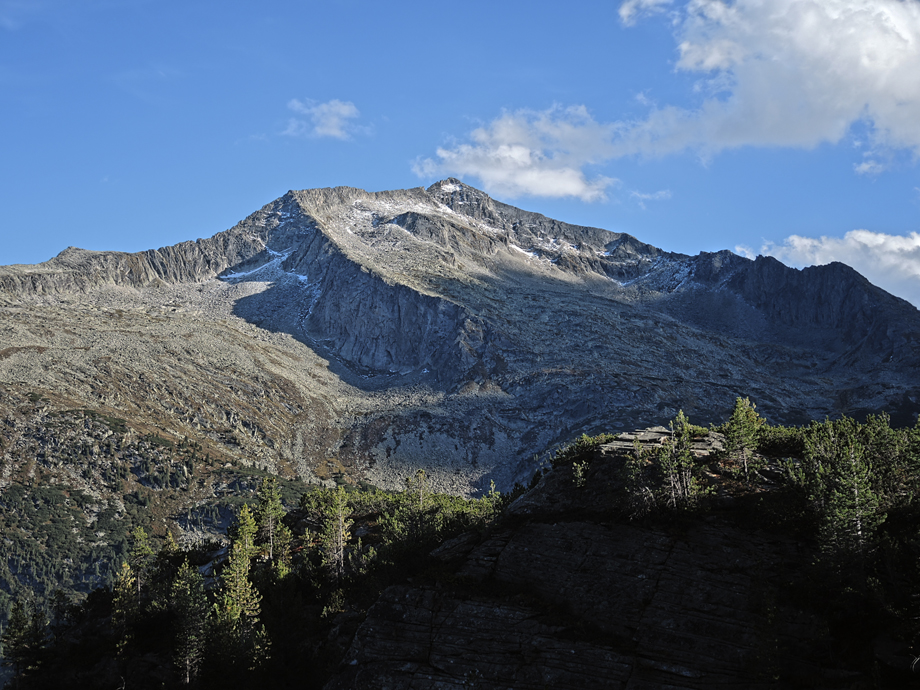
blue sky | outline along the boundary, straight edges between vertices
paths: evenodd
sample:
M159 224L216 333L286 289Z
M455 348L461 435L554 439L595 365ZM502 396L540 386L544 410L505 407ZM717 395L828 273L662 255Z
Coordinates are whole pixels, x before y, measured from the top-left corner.
M625 232L664 249L692 254L722 249L773 254L796 267L842 259L894 293L920 304L920 0L638 0L570 3L467 0L462 3L339 1L329 2L146 0L0 0L0 264L44 261L67 246L134 251L212 235L289 190L344 185L373 190L415 187L454 175L504 201L563 220Z

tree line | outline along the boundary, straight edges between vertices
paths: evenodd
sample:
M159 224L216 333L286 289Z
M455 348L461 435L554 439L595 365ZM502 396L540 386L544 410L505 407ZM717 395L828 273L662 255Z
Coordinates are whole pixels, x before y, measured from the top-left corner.
M97 589L77 605L59 594L45 603L19 598L1 636L5 664L17 672L12 687L22 689L94 684L133 687L251 687L258 682L295 683L300 687L320 687L343 656L362 614L385 586L418 575L437 581L455 576L429 554L437 545L460 533L488 530L523 487L502 496L493 488L480 498L470 499L433 492L424 471L417 472L400 491L382 491L370 486L313 487L301 495L295 510L284 506L276 477L263 478L254 503L241 506L224 543L177 544L168 533L161 544L140 526L133 532L127 552L111 586ZM743 506L731 514L748 515L757 528L776 528L814 546L814 560L795 585L807 592L808 606L824 605L830 621L846 619L855 628L901 627L904 636L920 634L920 549L915 526L920 523L920 427L893 428L887 415L819 421L800 427L770 426L748 398L738 398L728 421L712 428L698 427L679 411L661 444L638 444L615 460L618 490L598 497L597 510L612 519L643 520L676 525L733 501ZM615 439L614 435L582 436L554 452L553 471L571 472L570 491L590 490L599 447ZM695 443L708 438L719 451L705 456L695 452ZM532 485L540 481L548 469L535 474Z
M299 671L305 688L325 677L332 656L320 640L332 625L333 618L361 601L370 601L382 587L418 565L435 545L459 532L485 528L500 511L504 498L493 490L479 500L430 492L424 471L419 471L400 493L340 486L334 489L317 487L302 496L298 508L290 513L283 504L277 478L268 475L262 482L253 505L244 504L229 529L227 545L201 544L181 548L169 533L159 547L142 526L132 532L130 549L110 589L98 589L78 605L67 602L61 593L47 608L34 599L17 599L2 638L4 664L14 669L13 688L41 688L108 680L133 686L248 687L259 678L288 678ZM363 524L364 539L352 532L356 518Z

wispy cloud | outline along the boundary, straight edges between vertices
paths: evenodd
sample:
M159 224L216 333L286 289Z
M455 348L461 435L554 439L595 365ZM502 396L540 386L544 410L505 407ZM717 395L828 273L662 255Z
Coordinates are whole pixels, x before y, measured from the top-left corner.
M438 149L435 157L415 161L414 170L421 178L442 175L475 176L481 180L486 191L513 197L525 195L551 197L573 197L588 201L606 200L606 190L617 182L614 178L597 175L591 178L585 170L589 165L603 163L612 156L612 138L616 127L595 122L584 106L555 107L542 111L521 110L505 113L487 125L476 129L469 136L470 142Z
M619 15L624 24L631 25L635 23L639 18L664 11L665 7L672 4L673 0L628 0L622 3L619 9Z
M856 122L868 124L875 149L907 149L920 156L920 9L918 0L734 0L689 0L671 12L679 54L677 70L701 75L698 92L706 95L695 108L669 106L653 109L645 119L630 124L621 130L619 153L660 155L693 148L705 155L740 146L781 146L811 148L825 142L838 143ZM626 25L667 3L653 0L630 0L620 5L620 15ZM857 167L857 173L877 172L870 162Z
M360 115L358 108L351 102L342 101L335 99L322 103L318 103L312 100L302 101L293 98L288 104L288 108L294 112L307 118L291 118L283 134L291 136L329 137L344 140L350 139L353 134L362 131L354 122Z
M652 193L644 193L634 190L630 192L630 197L636 200L638 204L642 209L646 209L646 201L660 201L670 199L672 195L670 190L662 190Z
M886 167L884 164L874 160L867 160L858 164L854 164L854 169L857 174L864 175L877 175L885 171Z
M914 232L907 235L893 235L859 229L848 232L842 238L822 236L814 238L792 235L779 244L767 243L760 250L760 254L772 256L793 266L800 267L825 264L840 261L854 268L872 282L886 290L907 300L920 308L920 233ZM737 252L750 257L755 253L747 247L736 247Z

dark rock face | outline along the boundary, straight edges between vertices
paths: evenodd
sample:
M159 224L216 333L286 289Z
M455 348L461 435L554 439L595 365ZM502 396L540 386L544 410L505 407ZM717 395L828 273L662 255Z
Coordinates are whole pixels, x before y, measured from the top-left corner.
M359 633L359 637L349 656L358 663L326 686L328 690L362 687L397 688L461 688L465 687L558 688L600 688L623 687L631 672L630 657L620 655L603 645L560 638L563 627L544 621L531 608L501 603L487 599L457 598L436 590L393 587L385 592Z
M338 675L325 687L329 690L351 687L428 688L664 688L836 687L835 682L852 676L844 669L823 666L830 643L825 623L776 594L790 571L809 560L803 545L777 534L739 528L728 512L715 512L685 528L632 524L595 515L616 485L616 458L594 459L587 485L575 489L570 472L558 468L510 508L511 519L479 543L469 535L444 544L433 555L458 564L455 578L437 585L393 587L385 591L360 627Z

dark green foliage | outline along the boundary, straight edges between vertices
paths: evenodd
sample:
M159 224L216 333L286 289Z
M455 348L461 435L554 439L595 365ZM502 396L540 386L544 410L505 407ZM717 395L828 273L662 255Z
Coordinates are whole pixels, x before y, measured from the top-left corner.
M350 531L353 521L349 519L350 511L344 486L338 486L332 493L324 517L324 525L319 537L322 550L322 563L326 570L330 579L338 585L345 575L346 549L351 535Z
M3 656L3 665L10 667L18 674L20 681L25 681L39 670L48 636L48 623L45 613L34 599L25 604L22 600L16 600L14 604L7 624L0 639L0 650Z
M169 539L156 551L148 531L132 524L132 540L118 543L125 570L108 574L115 588L91 594L79 607L67 607L38 646L37 661L18 676L22 687L78 687L74 674L85 680L107 668L118 671L98 686L147 688L186 685L208 688L279 686L320 688L342 660L343 649L333 642L345 620L357 620L385 587L412 578L432 585L463 580L430 553L442 543L465 532L488 532L510 498L492 491L476 500L434 493L423 471L407 479L403 491L393 492L342 483L334 489L315 487L301 494L298 511L285 511L285 489L295 485L257 471L214 468L240 492L221 505L239 507L228 553L210 543L182 549ZM891 429L887 417L817 423L805 430L757 425L756 443L762 456L785 458L789 470L787 482L768 483L751 470L748 483L726 476L725 485L735 492L730 509L720 513L719 503L708 499L704 483L714 477L691 453L691 440L705 433L680 413L672 423L672 436L658 446L636 449L622 464L621 480L594 494L601 469L616 462L597 452L613 436L582 437L555 453L553 473L544 484L580 498L605 495L604 521L650 517L649 522L678 533L692 524L702 506L718 519L747 520L753 530L777 530L812 548L813 557L789 581L764 583L764 609L789 604L829 621L833 634L870 648L877 631L891 629L903 636L920 632L920 601L911 597L920 590L917 484L920 461L920 429ZM49 523L78 498L47 487L35 493L19 488L0 498L33 513L40 504ZM97 529L124 529L125 523L110 505L96 515ZM581 488L572 487L569 465L590 468ZM156 678L130 673L141 661L159 668ZM29 609L19 607L17 628L29 627ZM145 488L136 494L139 501L156 490ZM771 460L772 475L780 476L776 460Z
M757 442L757 449L762 455L775 458L801 457L804 452L804 433L803 429L796 427L772 426L764 424L759 427Z
M268 560L273 566L277 576L282 578L290 572L291 561L290 556L290 547L292 535L283 522L286 512L282 504L282 497L280 488L276 477L270 476L263 479L258 495L258 503L255 516L258 540L266 546Z
M138 597L154 565L155 555L148 533L143 527L137 526L131 535L133 543L129 556L128 563L133 573Z
M723 425L722 430L725 437L725 453L728 460L740 465L745 481L751 482L751 473L757 470L761 464L756 458L759 442L759 430L765 421L756 413L756 406L747 398L738 397L733 412L729 420Z
M173 659L180 681L188 686L197 678L204 655L207 636L209 607L202 575L185 559L173 580L170 592L170 604L175 613L174 630L174 652Z
M578 460L587 458L597 452L601 445L608 443L614 440L615 436L611 434L600 434L593 437L584 434L571 443L558 449L555 453L552 460L553 467L571 463Z
M690 449L691 433L689 421L681 410L670 424L671 437L662 444L657 457L662 478L665 502L671 509L687 509L694 505L699 493L699 484L694 472L695 466Z
M812 424L805 434L805 453L802 465L802 478L810 500L820 520L822 543L826 549L840 555L863 555L872 543L876 529L886 517L880 510L881 502L872 485L870 454L863 440L867 438L864 428L852 419L844 419ZM880 438L881 430L875 429L871 438Z
M260 620L262 598L250 578L251 560L251 547L247 547L245 541L232 541L229 557L221 575L220 593L213 610L209 648L213 675L251 671L258 666L267 654L267 642L265 632Z
M320 687L341 653L322 646L337 613L370 605L382 588L412 573L423 573L433 566L429 552L443 541L466 530L483 529L498 515L505 500L494 489L480 499L467 499L430 492L423 473L409 479L403 492L340 486L333 490L317 488L303 494L299 516L312 526L286 543L278 535L290 533L287 516L280 513L277 483L262 481L254 511L245 503L229 532L232 540L227 558L217 563L217 581L209 588L193 563L206 564L219 552L204 545L183 551L171 538L153 555L148 531L136 528L125 548L125 561L110 592L96 592L62 618L48 665L37 669L34 679L21 674L23 687L58 686L75 673L92 674L103 668L116 668L133 688L187 685L208 688L252 687L267 679L309 688ZM138 659L161 659L157 677L131 675ZM269 547L268 514L277 519L274 543ZM147 574L140 586L131 562ZM286 558L291 571L282 575L277 565ZM362 537L357 537L351 521L361 526Z
M643 448L639 441L635 439L632 452L624 460L621 471L621 478L626 496L627 514L630 519L641 518L654 510L658 503L658 493L657 488L661 485L657 475L657 468L652 462L653 454L650 449Z
M683 411L679 411L675 419L670 422L671 435L656 447L643 447L637 440L632 451L621 467L621 477L626 495L627 514L632 519L644 516L658 509L670 511L687 511L696 508L704 492L699 477L701 469L696 462L691 451L691 442L694 436L694 429Z

